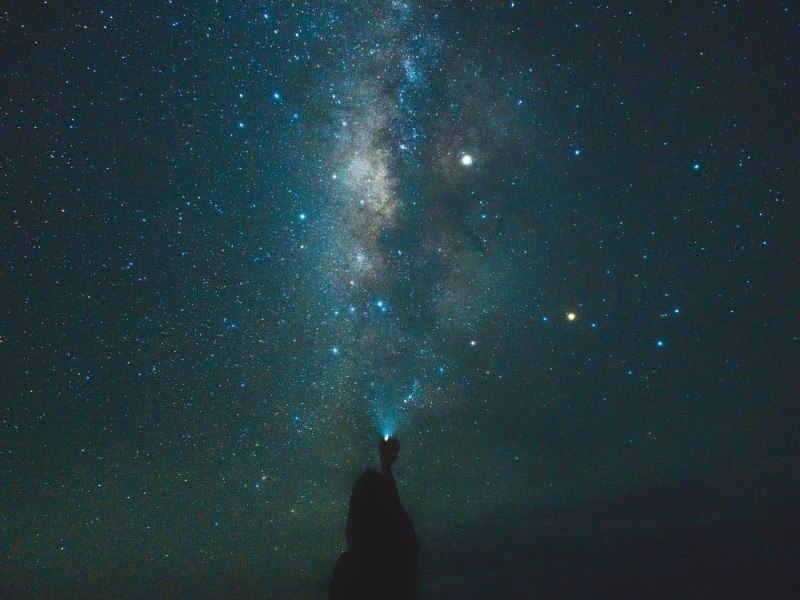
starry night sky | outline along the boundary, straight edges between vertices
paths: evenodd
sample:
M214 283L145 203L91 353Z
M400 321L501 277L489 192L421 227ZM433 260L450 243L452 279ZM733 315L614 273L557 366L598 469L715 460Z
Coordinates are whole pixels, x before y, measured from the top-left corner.
M396 434L404 445L397 468L400 493L420 537L423 590L477 592L476 571L514 581L548 561L541 539L569 557L594 537L594 525L625 539L670 523L746 522L758 534L783 526L800 474L797 385L798 362L798 14L789 3L559 3L397 0L15 2L0 11L0 394L0 592L188 594L199 590L296 597L322 595L342 549L349 488L362 469L377 462L375 444L382 434Z

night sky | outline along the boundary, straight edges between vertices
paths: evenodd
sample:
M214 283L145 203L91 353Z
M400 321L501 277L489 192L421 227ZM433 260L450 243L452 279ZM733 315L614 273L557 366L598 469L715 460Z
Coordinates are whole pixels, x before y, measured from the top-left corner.
M231 594L308 598L323 596L343 541L350 486L364 467L377 464L376 443L384 433L398 436L403 447L396 471L401 495L421 539L420 579L429 597L489 597L486 581L502 581L507 598L539 583L567 592L572 571L612 573L619 565L599 562L611 545L635 555L669 529L681 548L663 559L670 565L688 544L703 561L712 553L705 531L740 549L741 561L778 572L791 557L780 537L791 525L800 472L798 194L800 18L791 3L660 2L611 4L400 0L56 2L12 2L0 11L0 587L3 594Z

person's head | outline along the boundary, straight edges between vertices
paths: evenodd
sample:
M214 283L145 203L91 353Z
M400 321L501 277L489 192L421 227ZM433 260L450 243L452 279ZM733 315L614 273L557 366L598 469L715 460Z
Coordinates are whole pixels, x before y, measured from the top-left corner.
M346 538L349 545L379 546L387 542L387 537L391 535L392 523L392 514L391 509L393 497L391 485L385 476L369 468L354 483L350 498L349 510L346 528Z

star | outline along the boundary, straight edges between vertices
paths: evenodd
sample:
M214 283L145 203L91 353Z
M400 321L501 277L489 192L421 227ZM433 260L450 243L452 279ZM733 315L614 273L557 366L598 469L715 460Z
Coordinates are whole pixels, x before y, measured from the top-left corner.
M709 508L685 481L718 481L711 458L759 432L776 432L758 447L759 473L712 495L726 522L759 519L786 504L784 466L794 440L787 432L797 340L797 316L786 307L797 262L787 235L794 154L785 150L793 109L784 99L793 49L784 42L797 17L787 8L745 14L737 3L720 13L702 3L656 3L595 14L516 0L489 2L169 2L155 14L143 3L109 3L88 15L77 3L61 3L56 34L16 10L2 16L14 68L0 70L4 123L12 134L0 187L16 200L7 217L13 232L0 254L20 285L5 286L0 342L11 385L4 385L2 471L15 483L3 498L26 509L3 524L3 535L16 543L14 559L31 571L28 579L0 573L0 586L37 596L65 563L85 594L154 595L174 587L148 576L155 565L200 564L180 584L200 589L208 574L234 572L242 587L275 596L253 555L282 567L298 596L331 583L349 513L348 492L362 467L379 464L378 444L400 439L398 492L427 549L446 548L466 522L481 523L491 539L470 562L432 557L434 570L452 569L451 596L473 597L496 563L510 564L508 580L524 581L529 562L550 573L561 557L536 551L536 531L510 526L529 518L529 498L568 507L572 520L593 523L628 546L638 539L658 550L659 535L637 518L622 523L584 500L586 490L626 512L636 511L636 487L687 501L685 542L707 530ZM770 400L771 410L709 410L707 398L732 397L750 407L754 389ZM95 540L122 538L127 577L113 578L120 556L95 551ZM315 539L314 564L291 560L295 539ZM725 459L727 471L752 470L753 456L737 451ZM681 575L663 554L652 557L662 579ZM154 63L129 51L143 42L159 51ZM728 506L741 487L759 506ZM759 74L756 102L741 101L755 71ZM686 447L700 458L675 464L673 448ZM30 85L53 43L62 51ZM773 32L780 43L752 45L756 32ZM586 536L570 536L558 554L572 554ZM500 515L489 497L494 489L509 497ZM659 60L657 40L671 40L668 60ZM636 95L645 65L650 92ZM582 595L566 580L562 595ZM710 30L722 53L706 47ZM189 525L200 533L180 544ZM598 459L610 477L596 477Z

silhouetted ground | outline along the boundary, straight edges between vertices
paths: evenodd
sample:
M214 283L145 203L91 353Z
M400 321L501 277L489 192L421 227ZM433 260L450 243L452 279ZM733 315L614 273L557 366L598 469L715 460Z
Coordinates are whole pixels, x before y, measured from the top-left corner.
M797 493L789 487L774 492L775 496L742 498L734 493L710 489L657 490L576 506L540 510L526 518L494 519L468 535L453 539L449 547L429 550L422 557L425 598L480 598L677 597L732 598L747 597L800 598L800 517Z
M540 508L525 516L495 516L459 532L438 531L434 540L425 539L426 528L417 527L422 539L420 574L423 599L557 598L604 597L743 598L800 598L800 494L789 485L743 496L735 490L710 489L656 490L566 507ZM276 586L275 575L251 565L228 568L221 566L188 568L180 573L115 573L84 584L35 581L3 581L0 591L2 597L165 597L325 598L329 579L323 575L315 582ZM331 570L337 557L330 557Z
M459 565L457 556L451 557L448 567L438 569L425 580L425 598L494 598L601 597L696 597L719 598L750 597L800 597L798 538L800 527L798 519L785 518L767 524L744 525L728 522L702 525L696 528L675 526L671 530L649 535L616 533L579 541L549 536L539 541L511 545L505 553L489 557L477 549L473 559Z

